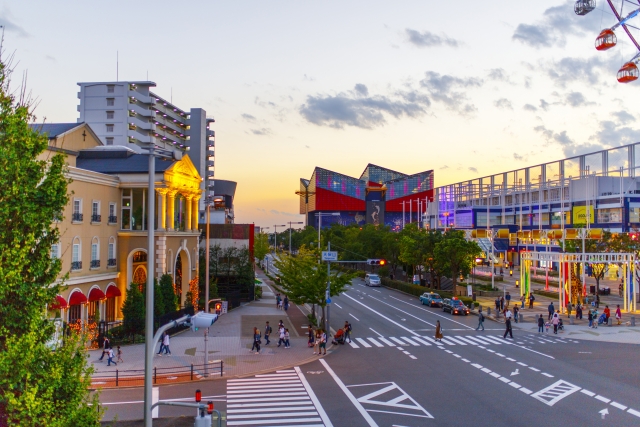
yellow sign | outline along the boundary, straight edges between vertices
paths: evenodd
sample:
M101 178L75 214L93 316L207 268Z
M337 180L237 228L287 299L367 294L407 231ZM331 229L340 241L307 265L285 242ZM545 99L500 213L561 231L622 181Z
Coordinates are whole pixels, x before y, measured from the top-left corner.
M586 206L574 206L572 214L573 220L573 224L586 224L587 216L587 211ZM592 224L594 223L594 210L593 206L589 206L589 223Z

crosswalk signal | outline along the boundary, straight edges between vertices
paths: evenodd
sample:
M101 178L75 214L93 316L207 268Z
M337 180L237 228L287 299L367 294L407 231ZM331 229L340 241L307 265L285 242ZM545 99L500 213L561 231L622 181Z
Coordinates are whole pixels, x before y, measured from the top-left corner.
M207 328L211 327L218 317L218 315L214 314L209 314L201 312L191 317L189 321L191 330L194 332L198 331L201 328Z
M221 302L217 302L216 304L215 302L215 311L216 315L220 315L221 314L222 304Z
M367 262L368 265L377 266L383 266L386 264L386 260L382 259L368 259Z

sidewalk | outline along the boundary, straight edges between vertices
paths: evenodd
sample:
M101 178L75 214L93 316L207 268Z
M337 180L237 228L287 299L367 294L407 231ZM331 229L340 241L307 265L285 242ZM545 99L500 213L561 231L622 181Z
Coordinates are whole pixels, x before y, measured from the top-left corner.
M220 317L210 330L208 341L208 358L210 362L222 360L224 364L224 377L248 376L261 372L298 365L317 358L307 346L306 330L307 326L307 317L298 306L292 304L287 312L277 309L274 290L269 287L270 280L259 270L255 270L257 278L263 281L263 291L261 300L245 304ZM193 364L202 366L204 362L204 342L203 331L194 332L187 330L172 337L170 341L171 356L154 356L154 367L161 368L178 367L189 367ZM107 375L112 376L117 368L122 375L127 370L144 370L145 344L121 346L123 362L115 366L107 366L107 357L100 363L101 350L89 351L89 360L95 370L93 377L98 384ZM278 338L277 327L280 319L289 330L291 348L277 347ZM253 341L253 327L258 327L263 337L260 355L250 351ZM273 330L269 345L265 345L264 330L266 320L270 322ZM155 352L160 348L156 343ZM175 381L181 380L175 376Z

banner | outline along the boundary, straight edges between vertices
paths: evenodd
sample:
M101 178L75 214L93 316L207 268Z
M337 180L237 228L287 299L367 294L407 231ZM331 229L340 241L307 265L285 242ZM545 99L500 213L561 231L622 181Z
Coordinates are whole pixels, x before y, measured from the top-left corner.
M573 223L575 225L586 224L587 212L587 206L574 206L572 211ZM594 223L594 208L592 204L589 208L589 223L592 224Z

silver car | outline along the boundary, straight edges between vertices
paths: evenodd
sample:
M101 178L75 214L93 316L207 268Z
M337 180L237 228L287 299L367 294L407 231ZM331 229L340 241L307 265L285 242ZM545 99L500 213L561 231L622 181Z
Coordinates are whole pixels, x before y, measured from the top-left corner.
M381 282L380 278L377 274L373 274L367 273L365 277L365 285L368 286L377 286L377 287L381 286Z

